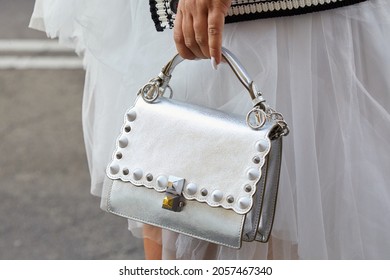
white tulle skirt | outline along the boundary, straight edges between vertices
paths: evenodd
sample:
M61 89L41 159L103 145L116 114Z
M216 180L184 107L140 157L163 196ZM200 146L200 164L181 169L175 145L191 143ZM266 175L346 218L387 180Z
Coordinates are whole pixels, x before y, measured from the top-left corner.
M291 17L260 20L226 25L222 44L235 53L247 69L269 103L283 113L292 131L285 139L279 197L271 242L267 244L255 243L244 244L241 250L228 249L164 230L161 235L150 236L163 244L163 257L167 259L254 259L390 259L390 33L390 0L372 0L360 4L323 12ZM30 26L46 31L49 37L59 37L60 42L74 48L84 59L86 78L83 103L83 121L85 142L92 182L91 193L100 197L106 164L110 161L113 145L121 126L123 113L133 102L140 86L159 73L160 69L176 53L170 29L158 34L148 12L148 2L143 0L119 0L107 2L102 0L64 0L48 1L37 1ZM175 69L172 81L175 98L245 115L251 105L248 95L227 66L221 66L218 71L212 70L209 61L185 61ZM137 237L143 237L141 224L129 221L129 228Z

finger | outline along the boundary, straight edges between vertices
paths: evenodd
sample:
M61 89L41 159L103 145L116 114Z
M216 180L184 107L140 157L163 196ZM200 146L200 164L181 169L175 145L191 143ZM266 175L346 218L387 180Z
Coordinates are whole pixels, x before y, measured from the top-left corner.
M201 58L206 58L197 42L195 35L194 24L192 15L190 13L186 13L183 18L182 25L183 34L185 43L185 45L196 57Z
M213 11L213 12L209 14L208 21L208 36L209 48L210 56L215 58L216 63L219 64L221 61L222 38L225 17L223 12L219 11Z
M198 17L194 18L194 23L193 23L195 35L194 36L197 44L204 57L210 58L209 44L208 37L208 33L207 26L208 28L207 19L207 14L205 13L198 13Z
M182 12L178 9L175 20L174 25L174 39L176 47L177 50L181 57L185 58L186 59L193 59L197 57L192 53L192 51L186 47L182 28L182 22L183 16Z

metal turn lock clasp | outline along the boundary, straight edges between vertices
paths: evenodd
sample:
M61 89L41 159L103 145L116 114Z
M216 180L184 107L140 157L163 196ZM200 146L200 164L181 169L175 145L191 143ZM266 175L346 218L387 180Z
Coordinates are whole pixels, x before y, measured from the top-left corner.
M182 193L184 186L185 179L173 176L169 176L168 181L167 190L166 188L165 196L162 203L162 208L168 210L176 212L180 212L184 206L184 202L183 198Z

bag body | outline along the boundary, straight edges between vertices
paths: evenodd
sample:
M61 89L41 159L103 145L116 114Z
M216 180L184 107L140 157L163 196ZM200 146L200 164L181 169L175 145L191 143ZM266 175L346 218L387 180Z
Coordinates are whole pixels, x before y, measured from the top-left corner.
M259 95L253 96L257 104L246 118L204 107L185 103L162 96L167 88L171 72L179 60L176 56L159 76L168 78L162 78L159 87L155 86L156 80L152 80L142 88L134 106L126 112L122 129L116 143L116 147L106 171L107 176L104 185L107 199L102 200L102 209L120 216L163 228L204 240L233 248L240 248L243 241L258 241L267 242L272 228L278 188L282 150L282 137L286 132L286 126L279 113L271 111L273 115L261 115L259 107L263 102ZM249 88L253 87L240 65L230 56L231 65ZM251 114L255 116L255 121L260 121L261 126L255 128L250 121ZM225 59L228 55L226 49Z

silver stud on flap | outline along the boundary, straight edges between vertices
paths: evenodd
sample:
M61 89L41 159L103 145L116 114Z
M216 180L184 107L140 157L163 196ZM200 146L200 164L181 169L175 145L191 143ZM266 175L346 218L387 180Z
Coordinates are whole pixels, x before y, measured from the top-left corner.
M125 148L128 144L128 140L126 136L122 136L119 140L119 147L121 148Z
M120 169L119 165L117 164L112 164L110 167L110 173L114 175L118 173Z
M265 152L267 150L268 146L268 142L265 140L260 140L256 142L255 146L257 151L260 152Z
M135 169L134 169L132 174L134 179L136 180L140 180L141 179L143 175L143 171L141 169L137 168Z
M246 197L243 197L239 199L238 203L240 208L243 209L247 209L250 205L250 198Z
M168 178L166 176L160 175L159 177L158 175L156 182L157 182L157 186L161 189L165 189L168 185Z
M203 188L201 191L201 195L203 196L207 196L208 192L207 189Z
M131 110L127 113L127 118L129 122L133 122L136 118L137 115L136 114L135 110L133 109Z
M221 201L223 197L223 193L219 190L215 190L214 192L213 190L211 197L212 195L212 199L216 202L217 202Z
M259 178L260 176L260 171L256 168L250 168L247 173L248 179L251 180L255 180Z
M189 183L185 188L186 193L190 195L194 195L197 191L197 185L193 183Z

